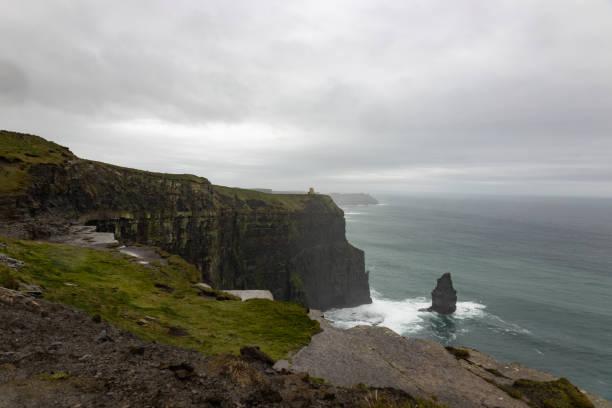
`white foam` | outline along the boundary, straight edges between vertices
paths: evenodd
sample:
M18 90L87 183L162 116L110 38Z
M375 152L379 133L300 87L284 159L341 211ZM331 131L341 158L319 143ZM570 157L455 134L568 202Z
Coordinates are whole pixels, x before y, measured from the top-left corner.
M468 301L462 302L457 302L457 308L453 316L454 318L462 320L465 319L472 319L483 318L488 314L485 311L486 306L482 304L476 302Z
M372 303L352 308L340 309L333 309L325 312L325 318L331 321L335 326L343 328L348 328L360 325L381 325L401 334L419 331L423 322L421 315L427 312L419 312L418 309L428 307L430 303L424 298L417 298L398 301L390 300L376 297L373 292Z
M368 325L383 326L403 335L418 333L432 324L432 319L439 320L438 314L419 310L429 307L431 303L429 299L424 297L409 298L402 300L394 300L386 299L377 292L372 290L372 303L352 308L328 310L324 315L334 326L342 328L349 328L361 325ZM502 332L514 335L521 334L530 334L529 331L515 324L507 322L500 318L486 311L486 305L473 301L462 301L457 303L457 311L448 317L457 323L473 320L483 322L491 331ZM461 333L466 333L469 326L462 324L456 328Z

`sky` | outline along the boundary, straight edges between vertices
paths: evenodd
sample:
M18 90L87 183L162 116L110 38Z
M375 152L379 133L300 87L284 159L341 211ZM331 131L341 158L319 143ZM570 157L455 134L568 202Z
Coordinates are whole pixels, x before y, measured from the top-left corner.
M520 195L612 196L612 0L438 0L180 1L0 0L0 128L35 134L67 146L80 157L154 171L197 174L221 185L297 190L313 187L323 192L515 194Z

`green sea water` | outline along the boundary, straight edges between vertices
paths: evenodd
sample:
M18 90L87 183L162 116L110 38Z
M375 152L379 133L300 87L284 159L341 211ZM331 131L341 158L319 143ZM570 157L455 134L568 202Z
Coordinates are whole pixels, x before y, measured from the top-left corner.
M463 345L475 348L503 361L515 361L568 378L578 386L612 400L612 199L496 197L390 196L377 196L380 205L344 207L349 242L365 251L366 267L369 271L373 303L355 308L327 311L326 317L340 327L369 324L386 326L403 335L431 339L446 345ZM430 293L437 279L445 272L450 272L458 295L458 311L449 318L417 310L430 305Z

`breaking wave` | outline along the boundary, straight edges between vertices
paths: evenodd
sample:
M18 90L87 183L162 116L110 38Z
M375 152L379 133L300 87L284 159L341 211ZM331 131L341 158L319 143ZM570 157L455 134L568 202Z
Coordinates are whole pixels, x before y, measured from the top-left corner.
M360 325L384 326L402 335L412 335L425 331L435 336L435 333L440 331L440 325L453 327L451 335L443 335L444 340L453 340L455 336L454 331L467 332L472 323L485 324L490 330L528 334L529 331L511 323L506 322L500 318L486 311L486 305L472 301L465 301L457 302L457 310L452 316L441 316L434 313L419 310L431 306L430 300L424 297L418 297L401 300L394 300L386 299L373 290L372 295L372 303L351 308L327 310L324 315L334 326L342 328L349 328Z

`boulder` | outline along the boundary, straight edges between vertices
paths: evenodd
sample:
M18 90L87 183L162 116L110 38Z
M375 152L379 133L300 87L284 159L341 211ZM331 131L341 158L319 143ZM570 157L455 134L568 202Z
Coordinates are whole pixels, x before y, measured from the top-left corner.
M273 294L268 290L225 290L225 292L238 297L243 301L251 299L263 299L274 300Z
M456 304L457 300L456 291L453 287L450 273L445 273L437 280L437 284L435 288L432 292L432 306L425 310L436 312L440 314L453 314L456 310Z

